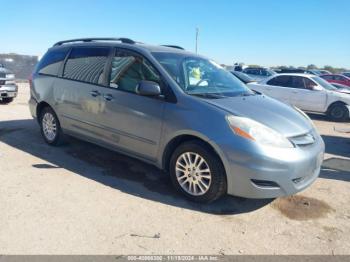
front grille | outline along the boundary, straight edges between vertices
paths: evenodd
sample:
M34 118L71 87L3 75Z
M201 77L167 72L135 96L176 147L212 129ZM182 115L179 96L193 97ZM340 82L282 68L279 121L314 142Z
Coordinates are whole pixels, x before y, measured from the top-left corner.
M315 142L315 138L312 133L307 133L305 134L304 134L288 138L294 143L294 144L300 146L304 146L312 144Z

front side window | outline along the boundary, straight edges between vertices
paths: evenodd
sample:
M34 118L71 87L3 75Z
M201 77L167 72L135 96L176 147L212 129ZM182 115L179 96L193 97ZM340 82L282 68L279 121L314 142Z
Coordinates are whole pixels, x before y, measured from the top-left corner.
M230 96L253 95L254 93L228 71L224 69L216 63L207 59L195 56L189 57L184 54L168 53L158 52L160 53L153 53L154 56L169 74L178 84L184 92L190 95L195 95L204 96L210 98L216 98Z
M80 81L95 84L103 84L103 74L104 70L110 50L109 48L92 48L81 47L77 48L73 48L66 63L64 68L63 77L68 79Z
M111 72L110 75L110 87L115 88L119 90L134 93L136 93L136 88L139 83L144 80L158 83L160 86L161 82L159 73L156 70L146 59L141 56L130 51L124 50L117 50L115 55L112 60Z
M40 74L53 76L57 76L60 68L67 54L68 50L67 48L60 48L62 49L52 50L48 51L40 61L37 67L36 71Z
M305 88L309 90L313 90L314 87L318 85L313 81L307 78L303 77L304 85Z

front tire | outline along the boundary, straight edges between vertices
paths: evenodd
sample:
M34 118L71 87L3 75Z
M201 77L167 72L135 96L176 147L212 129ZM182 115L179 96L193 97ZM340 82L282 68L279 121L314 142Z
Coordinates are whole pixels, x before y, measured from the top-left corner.
M41 112L40 117L40 121L41 133L46 143L50 145L56 146L62 144L64 141L64 135L61 129L61 127L58 119L57 116L53 110L49 107L45 107Z
M335 104L330 107L327 113L328 116L331 120L339 122L345 121L349 119L349 110L346 105L342 104Z
M200 141L190 141L182 144L175 150L171 158L169 168L171 179L175 188L189 199L193 201L205 203L211 202L226 194L227 188L226 176L225 171L220 159L210 148Z

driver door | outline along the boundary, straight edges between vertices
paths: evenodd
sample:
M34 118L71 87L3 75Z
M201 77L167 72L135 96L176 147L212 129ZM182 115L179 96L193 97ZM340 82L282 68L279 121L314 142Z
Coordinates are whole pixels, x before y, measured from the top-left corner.
M121 49L117 49L112 59L109 77L109 87L106 87L102 98L105 103L105 109L102 114L103 125L109 134L110 143L121 149L121 150L154 162L156 158L161 134L164 108L165 100L161 97L149 97L136 94L136 88L140 81L144 80L156 82L162 87L161 77L154 67L142 56L132 51Z
M322 112L325 107L327 95L323 90L315 90L312 88L318 84L308 78L300 76L292 76L292 85L293 89L291 95L291 104L292 104L301 109L307 111Z

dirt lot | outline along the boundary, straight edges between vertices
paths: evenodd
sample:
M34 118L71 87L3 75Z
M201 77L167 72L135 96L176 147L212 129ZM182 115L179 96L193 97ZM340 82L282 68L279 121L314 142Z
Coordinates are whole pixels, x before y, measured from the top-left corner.
M66 145L56 148L47 146L41 137L37 123L31 119L27 104L29 93L27 85L21 85L19 97L10 105L0 105L0 254L272 254L350 254L350 135L342 132L346 128L350 128L350 123L330 123L322 116L312 116L326 143L326 157L320 177L310 188L293 197L274 200L249 200L229 196L210 205L198 205L185 200L174 192L167 176L151 166L96 146L73 139Z

